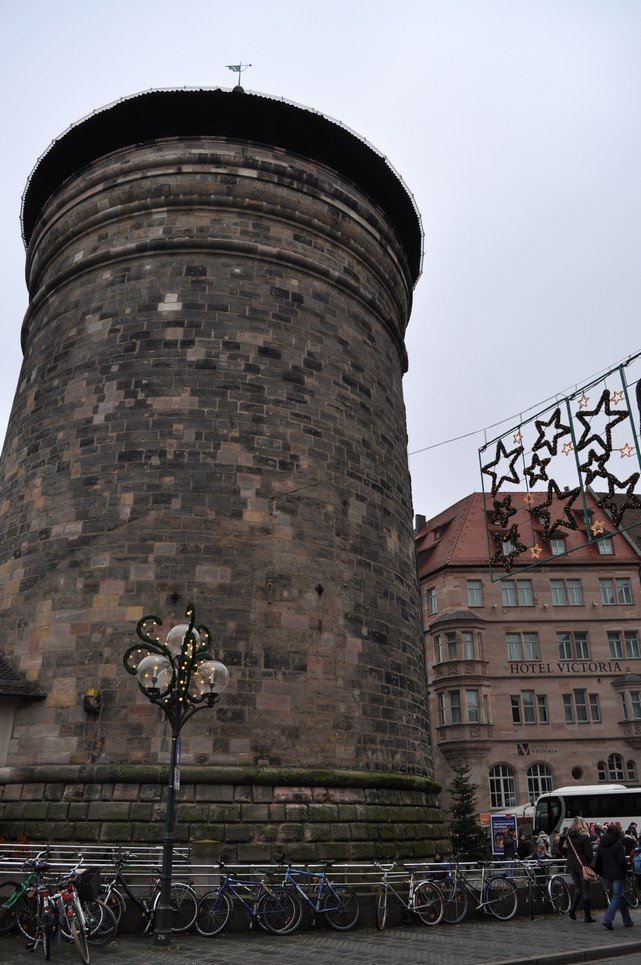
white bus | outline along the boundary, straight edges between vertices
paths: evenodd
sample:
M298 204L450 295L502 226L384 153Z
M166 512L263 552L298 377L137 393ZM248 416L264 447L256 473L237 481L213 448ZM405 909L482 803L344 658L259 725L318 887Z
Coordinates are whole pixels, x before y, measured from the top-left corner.
M592 831L595 824L601 825L613 822L620 825L624 832L632 821L636 822L638 828L641 832L641 788L631 788L618 784L593 785L561 787L540 796L536 803L534 817L534 828L547 832L550 837L570 826L575 816L582 816Z

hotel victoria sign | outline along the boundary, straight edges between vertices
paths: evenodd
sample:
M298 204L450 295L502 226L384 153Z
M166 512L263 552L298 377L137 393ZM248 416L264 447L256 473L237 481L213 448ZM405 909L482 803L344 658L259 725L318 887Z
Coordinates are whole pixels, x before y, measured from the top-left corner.
M522 663L518 662L510 663L510 675L529 675L559 674L566 675L593 674L597 675L623 673L619 661L559 661L557 662L528 662Z

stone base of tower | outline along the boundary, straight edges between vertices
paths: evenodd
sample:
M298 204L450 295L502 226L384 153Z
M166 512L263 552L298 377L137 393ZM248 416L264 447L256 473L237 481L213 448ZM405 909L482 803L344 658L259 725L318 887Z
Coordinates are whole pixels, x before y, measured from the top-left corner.
M176 826L176 843L191 846L196 854L213 858L224 852L227 862L276 862L283 852L296 861L324 860L362 861L391 856L420 859L430 856L445 840L445 828L437 800L438 784L427 778L383 773L296 769L189 767L182 768ZM0 837L11 842L25 837L29 842L58 842L161 843L164 831L167 768L136 766L51 767L0 769Z

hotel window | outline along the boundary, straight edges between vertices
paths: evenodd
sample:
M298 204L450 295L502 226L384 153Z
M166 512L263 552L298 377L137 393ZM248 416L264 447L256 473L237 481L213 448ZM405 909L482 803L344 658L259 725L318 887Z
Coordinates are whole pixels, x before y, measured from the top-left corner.
M588 660L590 656L589 649L588 636L587 632L557 632L556 635L560 661L581 660Z
M545 694L535 694L533 690L522 690L520 694L513 694L510 698L510 704L512 712L512 724L548 724L548 700Z
M539 654L538 633L508 633L506 636L508 656L508 660L513 661L539 661Z
M445 723L445 696L443 693L439 693L437 696L438 718L439 726L443 726Z
M603 605L628 604L632 603L631 583L629 579L600 579L600 584L601 598Z
M516 805L516 784L514 772L508 765L502 764L498 764L491 768L488 775L489 781L491 808L501 808L512 807Z
M641 653L639 645L638 635L636 631L625 631L623 634L619 631L608 631L607 635L609 648L610 658L614 660L622 659L624 656L630 659L636 659L640 657Z
M457 659L457 649L456 632L449 632L445 634L446 638L447 658L450 662Z
M473 607L478 607L483 606L483 601L482 584L480 580L467 580L468 606Z
M612 541L609 537L605 537L598 541L599 553L602 555L613 555L613 548Z
M521 724L530 725L538 723L543 724L547 724L549 720L547 702L547 695L536 695L533 691L522 691L518 694L510 695L511 712L513 724Z
M597 693L588 695L585 690L576 690L569 694L562 695L565 722L568 724L579 723L598 723L601 719Z
M541 794L547 793L553 790L553 782L552 773L549 767L543 764L534 764L529 767L527 772L528 794L530 803L535 803L538 798Z
M502 605L505 607L520 606L533 606L533 600L532 581L528 580L504 580L501 585L502 597Z
M428 610L430 615L437 613L437 602L436 587L428 588L427 594L428 598Z
M440 634L434 637L435 655L435 663L440 663L443 659L442 646Z
M473 660L475 656L474 649L474 634L470 631L461 631L462 653L464 660Z
M622 720L628 720L628 712L626 699L625 695L622 691L619 696L621 707Z
M624 720L641 720L641 690L629 690L625 693L620 693L619 698L621 702L621 713Z
M599 782L613 781L618 782L624 780L624 765L623 758L617 754L612 754L608 757L607 762L600 760L597 764L597 772ZM627 781L637 781L637 771L635 762L632 760L627 760L625 772L627 776Z
M452 724L456 724L461 723L461 712L460 691L449 691L450 709L450 720Z
M552 538L550 541L550 550L552 555L555 556L563 555L565 552L565 540L562 538Z
M552 602L553 606L560 606L571 605L569 606L583 605L581 581L578 579L569 580L555 579L550 581Z
M479 705L479 696L477 690L465 690L466 697L467 717L468 723L478 723L480 720Z

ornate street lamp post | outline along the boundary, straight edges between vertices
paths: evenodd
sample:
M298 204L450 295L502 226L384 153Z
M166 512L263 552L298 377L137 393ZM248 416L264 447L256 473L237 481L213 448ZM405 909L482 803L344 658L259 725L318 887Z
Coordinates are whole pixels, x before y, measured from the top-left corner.
M176 792L179 788L180 732L184 724L198 711L213 707L229 681L229 672L224 664L210 655L211 637L209 629L203 625L195 625L195 608L190 602L185 613L188 623L175 626L168 633L165 643L161 643L156 630L162 625L162 619L152 615L143 617L137 624L136 632L142 643L134 645L126 651L123 660L126 672L137 676L140 689L151 702L159 706L171 724L172 738L168 783L166 821L163 849L160 898L156 913L154 941L156 945L170 945L172 936L172 911L170 899L175 830Z

